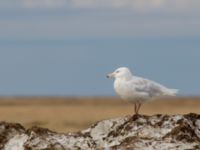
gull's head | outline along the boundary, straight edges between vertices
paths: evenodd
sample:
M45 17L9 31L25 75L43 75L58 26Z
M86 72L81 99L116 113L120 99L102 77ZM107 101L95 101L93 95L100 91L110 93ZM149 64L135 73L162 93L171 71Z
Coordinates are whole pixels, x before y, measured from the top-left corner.
M118 79L116 78L120 79L118 78L123 79L129 80L128 79L132 78L132 74L130 70L126 67L121 67L117 69L114 71L114 72L107 75L107 78L113 78Z

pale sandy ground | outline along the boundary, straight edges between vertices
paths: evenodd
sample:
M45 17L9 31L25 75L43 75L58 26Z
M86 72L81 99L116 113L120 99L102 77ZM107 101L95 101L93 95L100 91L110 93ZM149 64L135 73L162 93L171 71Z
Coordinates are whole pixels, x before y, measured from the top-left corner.
M55 131L62 132L77 131L88 127L92 124L98 121L111 118L120 117L133 114L133 105L115 98L105 97L89 97L79 98L67 97L69 98L61 97L6 97L2 97L0 100L0 121L15 122L20 123L26 127L38 126L48 128ZM159 100L152 101L143 105L141 109L140 113L149 115L154 114L184 114L192 112L195 113L200 113L200 98L182 98Z

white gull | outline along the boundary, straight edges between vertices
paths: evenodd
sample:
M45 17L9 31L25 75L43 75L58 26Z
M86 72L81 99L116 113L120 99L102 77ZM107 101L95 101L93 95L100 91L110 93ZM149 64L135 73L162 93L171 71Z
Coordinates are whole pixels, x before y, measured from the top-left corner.
M150 80L140 77L132 75L131 71L126 67L121 67L117 69L114 72L107 75L108 78L115 78L114 84L114 88L116 92L122 99L127 100L135 104L135 114L139 114L138 113L142 103L149 100L154 97L167 96L174 96L177 94L178 90L176 89L170 89L162 85L151 80Z

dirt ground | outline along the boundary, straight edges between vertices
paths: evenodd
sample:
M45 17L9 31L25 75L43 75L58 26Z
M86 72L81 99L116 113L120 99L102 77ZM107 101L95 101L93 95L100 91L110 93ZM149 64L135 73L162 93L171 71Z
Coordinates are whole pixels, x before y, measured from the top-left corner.
M34 126L44 127L55 131L62 132L71 132L86 128L97 121L111 118L120 117L133 114L133 105L116 98L112 97L0 97L0 121L13 122L17 122L23 125L28 128ZM144 104L141 108L140 113L148 115L155 114L184 114L192 112L195 113L200 113L200 98L196 97L187 97L183 98L161 99L155 100Z

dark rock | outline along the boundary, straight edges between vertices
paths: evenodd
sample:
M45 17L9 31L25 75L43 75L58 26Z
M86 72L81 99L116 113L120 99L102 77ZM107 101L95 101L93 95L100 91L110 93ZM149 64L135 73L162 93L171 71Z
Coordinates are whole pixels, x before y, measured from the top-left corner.
M140 115L129 117L130 116L125 117L101 121L91 126L90 128L74 133L63 134L54 132L47 129L36 127L31 128L26 130L20 124L16 124L3 122L0 123L0 149L9 150L79 150L114 150L118 149L135 150L165 150L172 149L170 150L196 149L200 149L200 115L190 113L192 114L180 115L156 115L150 116Z

